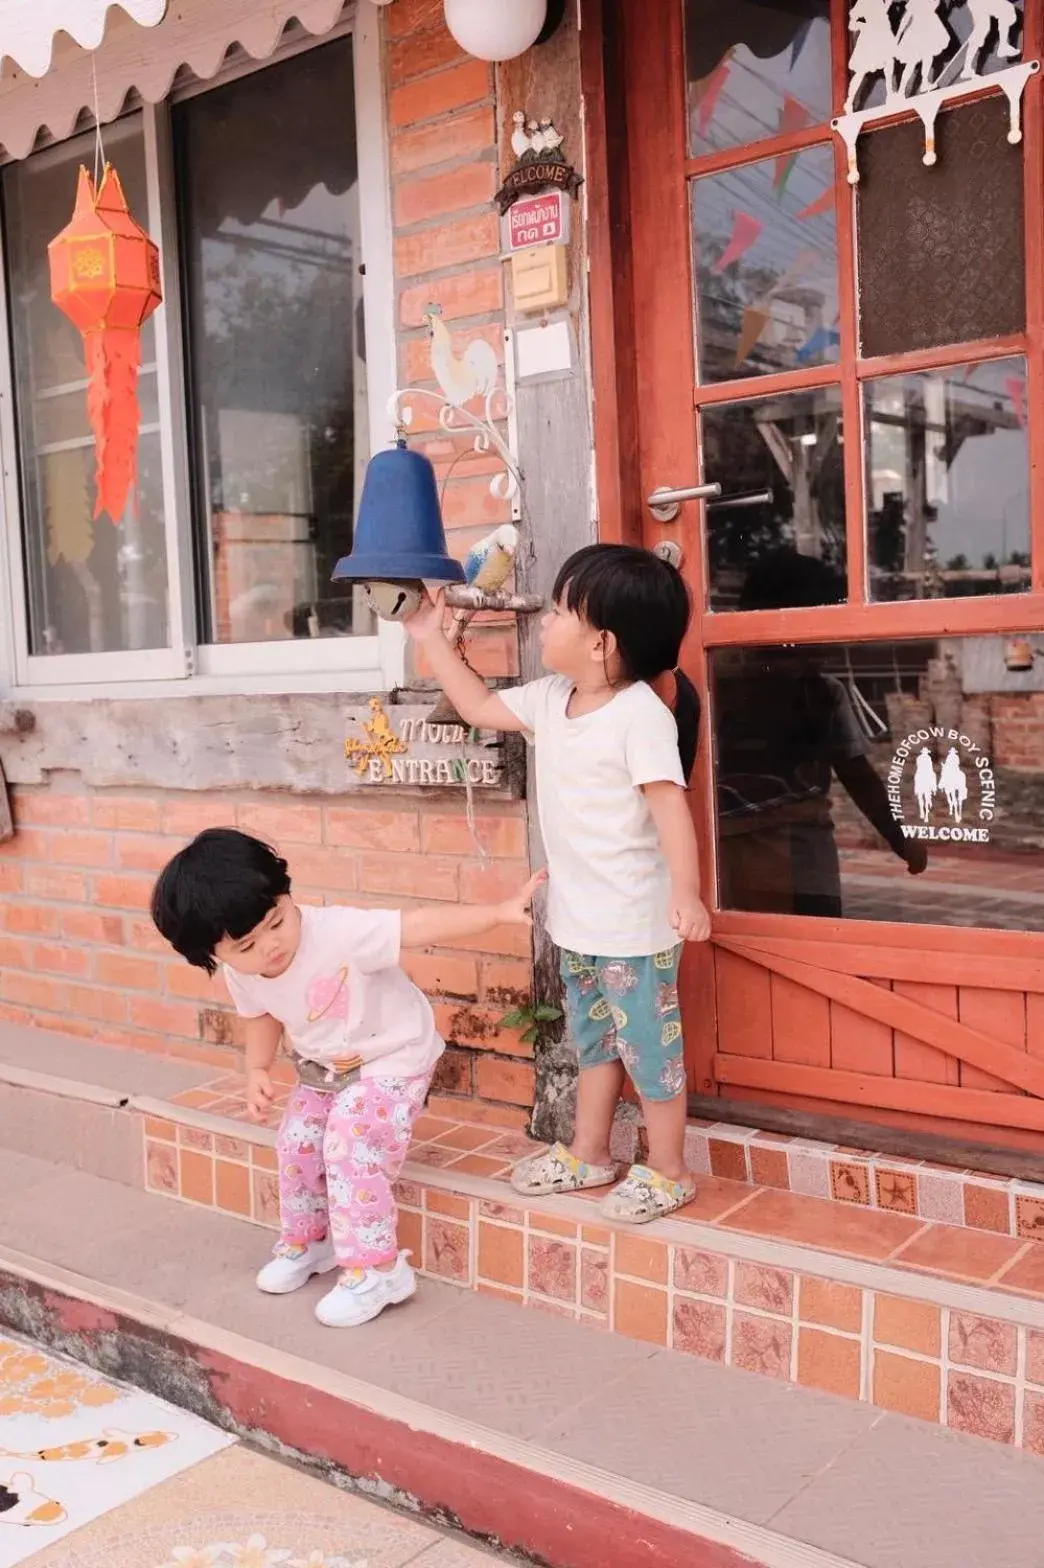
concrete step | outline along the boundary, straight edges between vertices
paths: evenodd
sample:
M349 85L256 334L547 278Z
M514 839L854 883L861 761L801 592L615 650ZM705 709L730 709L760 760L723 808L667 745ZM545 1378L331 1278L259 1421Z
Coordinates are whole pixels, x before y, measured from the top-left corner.
M0 1320L8 1327L172 1401L231 1431L371 1493L423 1511L560 1568L742 1568L909 1568L1039 1567L1044 1525L1044 1487L1039 1460L1000 1446L806 1388L795 1387L427 1280L415 1300L357 1331L326 1331L309 1311L322 1281L287 1299L261 1297L250 1279L264 1250L256 1226L32 1156L0 1152Z
M597 1211L597 1195L523 1201L506 1184L511 1161L531 1146L515 1131L423 1117L399 1188L402 1239L428 1277L634 1340L846 1397L1044 1455L1044 1246L1024 1236L927 1221L921 1215L826 1199L713 1174L720 1161L719 1140L694 1127L692 1136L709 1144L696 1198L680 1215L638 1230L606 1223ZM244 1124L238 1080L212 1082L212 1069L45 1037L0 1038L0 1145L27 1154L50 1149L86 1173L155 1193L174 1206L217 1210L271 1229L278 1223L273 1130ZM792 1144L787 1163L800 1176L812 1154ZM924 1192L943 1176L921 1171ZM1006 1205L1030 1201L1007 1191ZM760 1165L748 1147L749 1175Z

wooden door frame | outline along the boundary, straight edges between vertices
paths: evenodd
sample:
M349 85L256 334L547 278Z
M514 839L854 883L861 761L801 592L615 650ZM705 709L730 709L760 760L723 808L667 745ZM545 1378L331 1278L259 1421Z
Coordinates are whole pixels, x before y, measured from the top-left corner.
M1044 185L1044 84L1039 76L1031 80L1024 99L1027 314L1026 333L952 349L857 360L854 193L837 202L842 351L838 366L698 387L692 329L693 291L688 202L688 177L828 142L834 146L836 189L844 195L844 152L839 138L820 125L734 153L688 158L682 0L637 6L630 0L580 0L582 90L585 97L594 419L600 538L646 542L687 535L685 574L697 606L685 652L685 664L705 692L708 648L796 641L820 643L1038 631L1044 624ZM643 499L656 484L694 484L702 479L694 407L810 385L838 385L848 428L860 429L863 379L998 357L1006 351L1026 356L1028 381L1032 574L1031 592L1003 598L866 603L862 443L850 443L845 479L849 582L848 603L823 609L706 613L703 521L691 502L675 525L659 526L650 518ZM714 941L724 949L787 938L820 944L911 946L911 926L884 922L840 921L714 910ZM1038 934L963 927L917 927L916 944L931 978L974 954L987 962L1037 964ZM711 954L691 957L682 980L689 1016L708 1022L688 1051L691 1091L707 1096L717 1089L715 984ZM693 787L706 895L713 904L713 768L705 727ZM835 107L844 97L847 0L832 0ZM1039 7L1025 7L1024 57L1035 58L1044 50L1044 14ZM685 257L685 265L656 265L663 258Z

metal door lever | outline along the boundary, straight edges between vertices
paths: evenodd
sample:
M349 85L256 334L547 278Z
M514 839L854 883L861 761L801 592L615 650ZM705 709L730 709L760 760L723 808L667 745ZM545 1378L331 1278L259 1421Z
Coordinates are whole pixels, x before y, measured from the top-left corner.
M655 489L647 499L647 504L653 517L660 522L671 522L676 518L683 503L692 500L712 500L721 496L722 487L718 482L678 488L662 486Z

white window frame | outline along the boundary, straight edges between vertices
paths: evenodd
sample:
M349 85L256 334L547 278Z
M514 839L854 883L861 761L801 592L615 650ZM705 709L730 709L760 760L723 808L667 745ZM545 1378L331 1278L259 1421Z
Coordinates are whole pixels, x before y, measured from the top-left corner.
M391 690L405 679L405 638L400 626L379 620L376 634L238 644L199 644L196 617L193 523L188 458L188 419L170 125L170 105L351 32L353 44L361 235L365 272L361 280L367 351L367 403L371 452L391 441L396 433L389 409L397 371L390 181L378 16L372 4L350 7L335 28L320 38L290 36L266 61L235 63L207 82L188 82L159 104L141 106L148 191L148 226L160 249L164 300L154 316L168 572L169 647L145 651L45 656L30 655L19 475L14 410L14 369L6 309L0 312L0 528L0 605L7 634L0 633L0 678L11 699L155 698L212 694ZM6 263L0 249L0 285L6 293Z

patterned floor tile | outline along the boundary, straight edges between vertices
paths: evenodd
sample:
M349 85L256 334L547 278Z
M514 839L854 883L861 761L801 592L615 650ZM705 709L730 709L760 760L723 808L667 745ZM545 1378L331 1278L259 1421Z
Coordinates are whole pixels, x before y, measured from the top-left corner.
M140 1392L114 1384L11 1335L0 1338L0 1413L3 1441L0 1451L0 1568L12 1568L60 1539L53 1562L70 1563L65 1538L82 1526L230 1445L231 1439L188 1414Z

